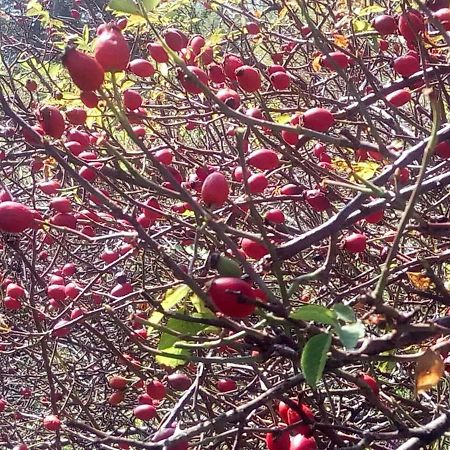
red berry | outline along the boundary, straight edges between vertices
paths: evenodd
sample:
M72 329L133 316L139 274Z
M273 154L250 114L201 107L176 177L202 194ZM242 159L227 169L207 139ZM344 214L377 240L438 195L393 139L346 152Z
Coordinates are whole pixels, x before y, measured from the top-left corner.
M215 63L211 63L208 67L208 75L210 80L215 83L221 84L221 83L225 82L226 77L224 72L221 66Z
M12 311L15 311L21 309L22 305L22 303L17 299L9 296L5 296L3 300L4 305L5 309Z
M248 163L252 166L257 168L261 170L269 170L277 168L279 165L279 160L278 155L275 151L268 149L260 149L262 150L257 150L251 153L248 157Z
M298 434L291 439L289 450L317 450L318 448L315 439L312 437L307 438L301 434Z
M315 211L320 212L327 210L331 206L329 201L325 194L321 191L317 189L313 189L305 192L305 200Z
M152 380L146 384L146 391L149 396L156 400L161 400L165 398L166 394L166 389L164 385L161 381L160 381L156 379Z
M219 90L216 95L217 98L224 103L230 108L233 109L237 109L240 105L240 98L239 94L235 91L231 89L227 88L226 88Z
M419 11L413 10L409 10L401 15L399 19L398 28L400 32L407 42L411 42L415 41L420 33L424 31L425 27L424 20L422 16Z
M125 398L125 396L124 392L120 391L115 391L110 395L108 399L108 403L112 405L112 406L116 406L123 402Z
M120 18L116 23L117 27L121 30L123 30L127 27L128 23L128 20L125 18Z
M48 286L47 290L47 294L49 298L59 301L62 301L66 299L66 297L65 286L60 284L52 284Z
M137 418L144 421L148 421L156 417L157 412L155 407L152 405L146 404L143 404L139 405L133 409L133 415Z
M91 91L84 91L80 93L80 99L84 105L88 108L93 109L91 108L96 108L99 102L99 99L95 92Z
M11 297L16 298L16 299L24 297L26 293L25 289L21 286L15 283L9 283L6 289L6 294Z
M60 139L64 132L65 126L64 118L60 111L56 107L52 106L47 106L39 109L39 120L41 127L46 134L56 139Z
M229 55L225 55L223 62L223 69L226 76L228 78L232 80L236 80L236 73L235 73L238 68L244 65L244 64L241 59L237 56L232 54L227 54Z
M128 381L125 377L118 375L114 375L109 378L108 379L108 384L112 389L119 390L124 390L127 386L128 385Z
M360 376L361 380L365 382L376 396L380 395L379 394L379 387L377 382L373 377L365 373Z
M163 36L166 43L172 50L177 52L184 48L185 48L183 35L182 35L180 31L173 28L169 28L164 32Z
M106 72L116 72L125 70L128 66L130 54L130 49L119 28L112 24L107 25L101 25L97 30L98 36L94 48L94 57ZM81 89L84 90L96 90L94 89Z
M397 29L397 24L396 19L392 16L383 14L375 17L374 18L371 23L374 28L380 35L384 36L396 33Z
M131 89L128 89L123 92L123 98L124 104L127 108L131 110L135 110L141 107L143 100L142 96L136 91Z
M290 436L289 431L282 431L278 432L272 433L267 433L265 438L266 444L268 450L289 450L290 444Z
M60 429L61 427L61 422L59 418L55 415L47 415L43 420L43 425L47 430L52 431L56 431Z
M155 69L152 64L148 61L144 59L135 59L129 62L129 69L134 75L145 78L150 77L155 73Z
M435 150L435 154L441 158L445 159L449 159L450 157L450 142L448 139L447 141L443 141L436 145Z
M217 388L219 392L225 393L236 390L237 384L235 381L229 378L225 378L227 379L219 379L217 382Z
M186 391L191 386L192 382L191 378L184 373L182 372L176 372L172 374L171 374L167 377L167 381L170 388L176 391Z
M10 233L20 233L29 228L32 228L34 224L34 216L31 210L23 204L12 201L7 201L0 203L0 231Z
M259 25L255 22L247 22L246 26L245 24L246 31L247 29L248 34L252 35L256 35L260 33L260 29Z
M151 57L158 63L165 63L169 61L169 57L167 53L163 47L160 43L154 42L156 43L150 43L147 45L147 49Z
M384 211L382 208L381 210L375 211L369 214L364 218L367 222L372 224L376 224L382 221L384 217Z
M87 115L86 111L82 108L73 108L67 111L66 112L66 116L69 122L74 125L82 125L86 122L87 116Z
M228 199L230 191L228 183L224 175L220 172L214 172L207 176L207 177L203 183L201 192L201 196L204 203L208 205L214 205L217 207L223 206L223 205Z
M408 77L420 70L420 63L418 59L414 56L410 55L406 55L398 57L394 60L393 67L394 71L400 75L404 77Z
M261 78L260 74L257 69L250 66L243 65L238 68L235 72L236 77L239 85L244 91L249 92L254 92L259 90L261 86Z
M132 293L133 292L133 288L131 284L132 283L126 282L122 284L117 284L111 291L111 296L118 298L126 296Z
M73 81L81 91L96 91L102 86L104 79L104 69L97 61L97 60L88 55L81 52L70 46L65 53L62 60L63 64L69 72L70 75Z
M322 108L317 107L307 110L303 115L303 123L305 127L319 132L324 132L333 126L335 122L334 118L332 114L329 110Z
M342 69L346 69L349 64L349 59L347 55L339 51L334 52L330 52L329 54L322 57L322 65L330 70L336 70L336 66Z
M185 90L189 93L194 94L198 94L202 92L202 88L189 79L184 73L180 73L180 81ZM208 77L206 73L201 69L195 66L189 66L187 67L193 76L200 82L206 85L208 82Z
M347 236L344 241L344 248L350 253L360 253L365 251L366 247L367 239L366 235L359 233L354 233L352 234Z
M290 76L284 71L277 71L279 72L275 72L269 77L272 85L276 90L285 90L289 88L291 80Z
M50 221L52 224L57 226L64 227L72 229L76 229L77 221L76 217L72 214L68 213L58 213L51 217Z
M411 100L411 94L409 90L405 89L401 89L391 93L386 96L386 100L392 105L396 107L398 107L402 106Z
M266 212L264 216L265 220L272 223L279 224L283 224L285 221L285 217L283 213L280 209L276 208L275 208Z
M241 242L241 247L245 254L249 257L258 260L260 259L269 253L268 249L261 243L252 240L247 238L243 238Z
M28 91L30 92L34 92L37 90L38 86L35 80L28 79L25 86Z
M248 185L249 191L252 194L256 194L254 195L261 194L268 186L268 181L266 177L263 173L258 173L250 176L247 181L248 181Z
M239 278L227 277L222 277L214 280L211 284L209 290L209 295L217 310L224 314L233 318L245 318L254 312L256 306L251 302L255 300L255 296L252 287L247 283Z
M50 207L54 209L56 211L60 213L68 213L72 211L72 205L70 199L66 197L54 197L50 202Z

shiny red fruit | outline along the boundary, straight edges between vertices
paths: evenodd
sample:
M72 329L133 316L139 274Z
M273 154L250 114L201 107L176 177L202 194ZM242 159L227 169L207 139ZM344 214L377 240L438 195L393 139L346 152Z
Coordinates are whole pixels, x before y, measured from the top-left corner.
M290 450L290 436L289 431L281 431L279 432L271 433L267 433L265 439L266 445L268 450Z
M268 181L266 177L263 173L258 173L250 176L247 181L249 190L250 193L255 195L260 194L268 187Z
M266 246L259 242L257 242L247 238L243 238L241 242L241 247L245 254L249 257L258 260L268 254L269 252Z
M117 72L125 70L128 66L130 55L130 50L128 45L119 28L112 24L107 25L101 25L97 31L98 36L94 46L94 57L106 72ZM96 90L94 89L82 89L85 90Z
M56 139L60 139L65 129L65 123L64 118L62 114L59 109L53 106L45 106L39 110L39 119L40 125L44 132L48 135Z
M241 89L247 92L253 92L258 91L261 87L261 77L259 71L251 66L243 65L238 68L235 72L236 78Z
M289 88L291 81L289 74L288 74L284 71L278 71L271 74L269 78L272 85L276 90L285 90Z
M7 201L0 203L0 231L10 233L20 233L29 228L32 228L34 224L34 216L31 210L23 204L12 201Z
M61 427L61 422L59 418L55 415L47 415L43 420L43 427L50 431L56 431L60 429Z
M387 102L396 107L399 107L404 105L410 101L412 97L410 91L406 89L401 89L388 94L386 97Z
M361 380L365 382L376 396L380 395L379 394L379 387L377 382L373 377L369 375L364 373L360 377Z
M130 72L137 76L144 78L150 77L154 75L155 71L155 69L152 64L148 61L144 59L135 59L131 61L130 60L129 67Z
M418 37L425 29L425 25L423 17L419 11L415 10L409 10L401 15L399 19L398 27L400 34L404 37L406 41L410 42L414 42Z
M253 289L249 284L239 278L227 277L222 277L214 280L211 284L208 292L211 299L218 311L233 318L243 318L247 317L254 312L256 306L252 303L255 299Z
M307 438L301 434L299 434L293 437L292 437L290 445L289 450L316 450L318 449L317 444L314 438L312 437Z
M216 95L217 98L224 103L230 108L233 109L237 109L240 105L241 102L239 94L235 91L231 89L227 88L224 88L219 90Z
M226 76L228 78L232 80L236 80L236 73L235 73L238 68L244 65L240 57L237 56L232 54L229 54L224 57L223 64L223 69Z
M185 90L189 93L194 94L198 94L202 92L202 88L195 83L183 73L180 73L180 81ZM208 77L206 73L201 69L195 66L189 66L187 67L193 76L200 82L207 85L208 81Z
M330 70L336 70L336 66L343 70L347 68L349 64L349 59L347 55L339 51L331 52L329 54L322 57L322 65Z
M393 67L394 71L400 75L404 77L408 77L412 75L420 70L420 62L415 56L409 55L405 55L399 57L394 60Z
M95 58L81 52L72 47L68 47L63 57L62 61L69 73L74 83L78 86L81 91L96 91L102 86L104 79L104 69Z
M205 204L210 205L214 205L217 207L223 206L228 199L230 191L228 182L225 177L221 172L213 172L206 178L202 185L201 194L202 199Z
M148 421L156 417L157 413L156 408L152 405L146 404L143 404L139 405L133 409L133 415L137 418L144 421Z
M303 114L303 121L304 127L320 132L324 132L333 126L335 122L334 118L332 114L328 109L316 107L308 110Z
M224 379L219 379L217 382L217 388L219 392L225 393L236 390L237 384L234 380L227 378Z
M382 14L375 17L374 18L371 23L374 28L380 35L384 36L394 34L397 32L397 21L392 15Z
M365 251L367 242L367 236L361 233L352 233L345 238L344 243L344 248L350 253L360 253Z
M315 211L320 212L327 210L331 205L328 199L325 194L321 191L317 189L314 189L305 191L305 200Z
M279 160L278 155L275 151L268 149L263 149L259 150L254 150L248 157L248 163L252 166L261 170L271 170L277 168L279 165Z

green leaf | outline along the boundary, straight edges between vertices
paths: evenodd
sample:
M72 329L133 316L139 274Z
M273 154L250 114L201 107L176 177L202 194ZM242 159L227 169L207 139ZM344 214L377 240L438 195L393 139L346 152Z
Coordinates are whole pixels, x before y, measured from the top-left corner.
M126 13L141 16L143 16L139 7L139 0L110 0L109 5L108 3L109 8L117 12ZM152 12L159 4L160 0L141 0L143 8L147 12Z
M301 369L308 384L314 389L322 376L327 359L327 354L331 345L331 335L327 334L319 334L310 338L304 347L301 357Z
M354 323L345 325L341 327L339 326L336 327L336 331L341 341L345 348L350 349L354 348L359 340L365 335L365 330L363 324L359 321Z
M140 9L139 8L134 0L110 0L109 5L108 3L109 8L115 11L125 13L137 15L141 15Z
M143 0L143 4L145 9L147 12L151 12L155 10L159 4L160 2L160 0Z
M190 289L186 284L182 284L173 289L170 289L166 292L164 300L161 303L161 307L166 311L177 305L180 301L184 299L190 291ZM155 311L151 316L148 321L156 324L160 322L163 317L162 313Z
M184 365L189 358L191 354L189 349L175 347L175 344L181 342L187 342L179 339L181 338L179 336L175 336L166 332L163 332L158 345L158 350L177 356L181 356L184 358L179 358L167 356L162 356L158 355L156 358L156 363L173 368L182 365ZM206 329L209 325L191 322L173 318L168 321L166 326L170 329L188 335L193 336ZM193 317L202 317L200 314L193 314ZM184 310L178 310L177 313L184 313Z
M296 310L290 314L290 318L298 320L312 321L324 324L332 325L334 326L338 324L337 317L335 312L323 306L319 305L305 305L300 307Z
M370 23L366 20L358 18L354 18L356 19L353 19L352 23L354 31L358 33L361 32L367 31L371 29L372 29L372 27Z
M354 312L352 308L348 306L341 303L337 303L339 304L334 305L333 309L335 312L337 316L337 318L345 322L356 322L356 317Z

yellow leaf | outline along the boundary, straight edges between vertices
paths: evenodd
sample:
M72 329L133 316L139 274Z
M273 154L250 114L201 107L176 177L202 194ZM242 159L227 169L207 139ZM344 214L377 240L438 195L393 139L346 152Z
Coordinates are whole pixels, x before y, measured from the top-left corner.
M434 387L438 384L444 373L445 366L442 358L440 354L428 348L422 356L417 359L415 369L415 384L416 394L422 393Z
M352 163L352 167L355 174L356 174L361 178L365 180L368 180L372 178L375 174L380 165L375 162L371 161L362 161L364 162L360 162Z
M289 10L285 7L284 7L279 11L278 18L280 18L281 19L285 17L288 11Z
M424 275L420 272L407 272L407 275L412 285L417 289L424 290L428 290L431 284L431 282L430 278Z
M319 72L321 69L321 65L320 60L321 62L321 57L319 54L312 62L312 68L315 72Z
M341 34L337 34L335 35L334 36L334 43L338 46L342 48L344 48L348 47L349 40L348 39L348 38Z

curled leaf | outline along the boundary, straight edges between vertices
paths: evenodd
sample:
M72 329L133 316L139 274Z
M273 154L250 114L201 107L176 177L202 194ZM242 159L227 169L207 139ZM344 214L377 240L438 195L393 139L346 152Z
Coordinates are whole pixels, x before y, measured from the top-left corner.
M429 348L428 348L422 356L417 359L415 369L415 380L416 394L422 393L434 387L438 384L444 373L444 368L445 368L443 360L440 354Z

